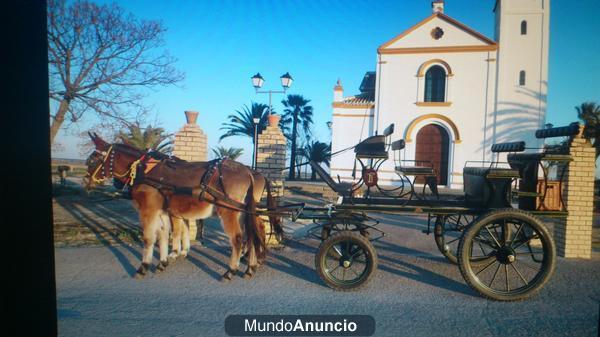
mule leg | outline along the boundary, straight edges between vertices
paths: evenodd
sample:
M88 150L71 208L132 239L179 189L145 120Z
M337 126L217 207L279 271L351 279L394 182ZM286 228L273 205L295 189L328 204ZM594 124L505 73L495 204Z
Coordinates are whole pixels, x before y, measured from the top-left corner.
M153 255L153 250L158 234L160 230L160 221L158 218L159 216L157 211L150 211L142 210L140 216L143 228L143 242L144 246L143 251L142 264L139 268L136 273L136 278L144 277L147 273L152 263Z
M182 223L182 239L181 237L182 243L182 249L180 255L181 257L186 258L190 250L190 244L189 225L188 227L189 222L187 223Z
M170 229L170 220L167 214L160 214L159 217L159 221L160 227L158 235L159 235L159 241L160 261L157 267L157 271L161 272L167 269L168 263L168 244Z
M172 230L172 251L169 255L169 260L174 260L180 255L181 249L181 244L183 228L185 225L182 219L178 217L171 216Z
M229 269L223 275L223 280L231 280L237 271L241 254L243 241L240 219L240 212L226 209L218 209L218 211L224 231L229 238L231 249L231 253L229 265Z
M257 256L254 244L251 240L246 243L247 249L247 262L248 266L243 278L250 278L255 275L254 274L257 268L258 263L257 260Z

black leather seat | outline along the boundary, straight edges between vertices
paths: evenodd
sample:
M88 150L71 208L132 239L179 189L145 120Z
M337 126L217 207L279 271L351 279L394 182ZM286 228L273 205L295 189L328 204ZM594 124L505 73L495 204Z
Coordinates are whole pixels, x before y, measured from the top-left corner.
M369 137L362 141L356 145L354 150L356 154L356 159L381 159L386 160L389 158L388 153L388 148L389 142L386 142L391 135L394 131L394 124L390 124L387 128L385 128L382 135L377 135Z
M435 171L432 167L422 166L396 166L395 169L398 172L402 173L406 175L435 175Z
M463 171L463 175L472 175L476 176L485 177L489 179L496 179L515 178L519 178L519 171L517 170L505 168L500 168L478 167L465 167Z
M376 136L371 136L357 144L354 150L357 158L361 158L370 159L370 158L377 159L388 159L388 153L386 149L385 140L386 136L382 135L378 135Z

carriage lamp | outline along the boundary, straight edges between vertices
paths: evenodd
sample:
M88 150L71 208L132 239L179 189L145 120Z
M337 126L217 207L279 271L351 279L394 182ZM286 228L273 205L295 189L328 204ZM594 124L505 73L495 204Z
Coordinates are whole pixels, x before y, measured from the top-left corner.
M283 90L269 90L261 91L259 90L263 85L265 81L263 77L258 73L251 77L252 81L252 85L253 85L255 89L257 94L269 94L269 110L268 112L270 116L272 113L272 94L285 94L292 84L293 80L292 76L287 72L280 77L281 83Z

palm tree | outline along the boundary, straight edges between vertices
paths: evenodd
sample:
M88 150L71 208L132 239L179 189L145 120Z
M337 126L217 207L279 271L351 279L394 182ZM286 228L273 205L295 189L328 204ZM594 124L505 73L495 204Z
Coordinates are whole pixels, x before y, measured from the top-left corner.
M297 152L296 144L298 133L298 124L300 124L306 136L310 134L310 127L312 123L313 107L307 104L311 101L306 99L301 95L290 95L286 98L288 99L281 101L285 108L282 118L282 125L286 126L287 124L291 123L291 135L286 131L286 135L291 142L290 168L289 169L289 179L294 179L295 177L296 151Z
M222 158L228 158L232 160L236 160L243 152L243 148L236 148L234 147L226 148L222 146L218 146L218 147L212 149L213 152L215 156L215 158L221 159Z
M305 157L308 161L312 161L318 164L325 163L328 167L330 163L331 151L331 144L327 144L319 141L313 141L306 145L302 151L303 157ZM316 180L316 173L313 169L311 175L311 180Z
M593 141L593 145L596 150L596 160L600 154L600 105L594 102L584 102L579 106L575 107L579 119L585 122L585 128L583 134L584 137Z
M118 133L118 137L125 143L141 149L150 149L162 152L166 154L172 153L173 147L172 135L166 133L164 129L160 127L154 127L150 125L142 129L138 123L127 124L127 130L122 130Z
M257 128L257 133L261 133L266 128L268 124L269 107L265 104L256 103L252 102L250 108L245 104L242 111L236 110L235 113L228 116L228 122L224 124L225 125L219 129L226 130L226 133L221 136L219 140L233 136L246 136L251 138L254 144L254 125L253 118L260 118Z

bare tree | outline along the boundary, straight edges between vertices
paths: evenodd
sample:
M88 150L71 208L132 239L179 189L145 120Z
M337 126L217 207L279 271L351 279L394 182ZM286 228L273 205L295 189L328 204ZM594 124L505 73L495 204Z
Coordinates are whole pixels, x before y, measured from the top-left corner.
M57 102L56 112L51 115L51 143L65 121L78 122L86 111L94 111L101 121L120 122L127 125L145 110L140 101L144 93L139 89L174 84L184 79L184 75L173 67L175 59L162 49L164 45L163 35L166 30L159 21L138 20L116 4L108 5L99 5L85 1L77 1L69 5L63 0L50 0L48 4L48 34L50 90L49 97Z

